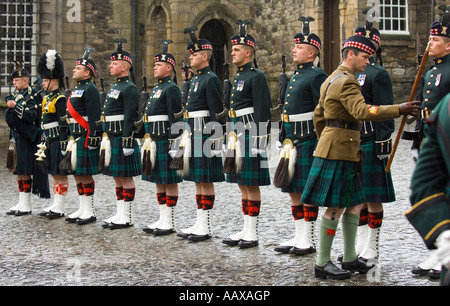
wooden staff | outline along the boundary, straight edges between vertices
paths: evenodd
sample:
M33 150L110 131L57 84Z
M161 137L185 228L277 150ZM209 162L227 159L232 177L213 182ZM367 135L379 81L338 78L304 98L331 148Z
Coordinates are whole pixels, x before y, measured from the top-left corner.
M415 94L417 90L420 80L422 74L428 57L430 46L430 42L429 42L426 49L417 73L416 77L412 90L410 94L409 101L410 102L414 101ZM404 115L401 122L395 141L393 145L391 153L386 167L385 170L386 173L390 171L390 167L392 163L400 138L406 122L407 116L408 115Z

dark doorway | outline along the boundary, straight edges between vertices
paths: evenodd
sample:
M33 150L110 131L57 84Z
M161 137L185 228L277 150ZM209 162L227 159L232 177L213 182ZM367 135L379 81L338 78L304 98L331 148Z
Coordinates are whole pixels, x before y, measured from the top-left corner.
M331 74L335 70L339 64L341 60L341 48L340 44L341 32L341 27L339 17L339 4L340 0L323 0L324 14L324 33L323 52L321 60L323 69L327 74Z
M201 29L198 37L206 39L212 43L214 51L214 60L211 60L210 64L212 68L222 82L224 79L224 64L225 60L224 53L224 47L225 45L229 46L229 38L225 27L221 21L217 19L211 19L203 25Z

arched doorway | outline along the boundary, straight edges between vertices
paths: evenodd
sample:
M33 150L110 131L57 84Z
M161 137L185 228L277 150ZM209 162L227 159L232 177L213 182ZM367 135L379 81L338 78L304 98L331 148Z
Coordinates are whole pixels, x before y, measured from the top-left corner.
M199 37L206 39L212 43L214 51L214 62L212 59L210 65L222 82L224 79L224 64L225 60L224 51L224 46L227 45L228 54L232 54L231 53L229 41L229 35L223 22L218 19L211 19L204 24L201 28L199 33ZM231 60L229 57L229 61Z

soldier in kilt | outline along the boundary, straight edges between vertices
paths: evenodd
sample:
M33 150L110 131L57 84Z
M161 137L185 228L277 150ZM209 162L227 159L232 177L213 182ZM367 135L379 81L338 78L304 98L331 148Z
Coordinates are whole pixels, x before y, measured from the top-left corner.
M74 177L79 197L79 209L73 213L67 216L65 220L70 223L87 224L97 220L94 202L95 182L93 176L99 173L98 169L99 157L99 127L96 123L100 118L101 105L99 92L96 86L92 81L95 77L95 63L90 57L91 50L86 48L83 58L77 59L72 78L77 83L67 100L67 121L69 125L69 133L70 137L68 142L62 144L61 147L65 155L59 167L70 169Z
M448 184L450 177L450 157L449 153L450 145L450 94L447 94L436 106L428 119L424 128L425 138L411 182L411 192L410 199L412 207L405 215L423 239L428 249L432 250L437 249L436 253L437 263L443 266L441 276L441 285L450 286L450 274L447 272L450 267L450 209L448 195Z
M135 122L139 121L139 104L140 98L138 90L136 86L130 77L133 77L133 62L130 54L122 48L123 43L127 41L123 39L114 40L118 45L117 50L111 54L111 62L110 67L112 76L116 77L116 82L112 85L107 94L101 117L104 134L102 141L102 152L107 142L106 148L111 151L105 154L110 157L104 161L104 165L103 174L114 178L117 201L117 211L114 216L105 220L102 226L112 229L125 228L129 227L133 225L133 202L135 195L135 185L133 177L141 175L141 159L139 147L135 138L136 132Z
M17 177L19 192L19 199L18 204L10 208L6 215L12 215L21 216L31 214L32 210L31 194L38 194L43 198L49 198L50 196L48 189L48 175L37 178L39 168L35 166L36 160L37 143L40 139L40 106L42 99L37 90L29 86L31 76L28 71L20 65L12 73L13 84L15 88L14 94L8 95L6 98L7 108L5 116L6 121L11 130L11 142L15 142L15 152L16 156L12 170Z
M154 233L156 235L166 235L174 232L174 210L178 200L178 183L182 182L182 177L178 174L176 170L169 168L173 158L169 155L171 139L177 136L171 133L171 127L177 121L173 114L181 112L181 92L175 81L171 80L171 75L175 71L176 63L175 58L168 52L168 45L170 41L164 39L162 53L154 55L154 76L158 81L151 94L146 105L143 118L145 130L142 166L143 170L142 179L156 184L157 201L159 205L159 219L154 223L144 228L144 232Z
M253 66L251 62L255 60L255 39L246 32L248 21L243 21L240 25L240 33L231 37L233 64L238 65L238 70L233 80L232 85L230 106L231 130L227 142L235 141L242 153L242 157L235 156L239 164L233 174L228 171L226 182L237 183L241 193L241 199L244 222L243 230L224 239L222 243L233 246L237 245L241 248L250 248L258 245L258 222L261 205L261 199L260 186L270 185L270 177L267 160L267 147L269 131L269 124L271 117L270 109L272 105L267 79L261 71ZM235 140L230 138L235 136Z
M295 235L293 239L282 243L274 249L278 252L300 255L308 254L316 251L314 235L314 228L318 213L319 206L310 205L300 202L302 192L308 176L313 159L313 155L317 142L317 137L314 130L313 117L313 112L318 102L320 95L320 87L327 77L326 73L320 68L315 66L314 62L319 55L321 47L321 40L316 34L305 32L294 35L295 46L292 52L294 62L297 68L289 83L288 83L283 107L282 120L279 138L277 145L284 152L296 152L296 156L289 156L289 160L295 157L295 162L289 171L294 171L291 175L284 173L292 178L286 185L281 187L282 192L289 193L291 200L291 208L295 229ZM283 145L287 143L288 147L285 150Z
M416 114L421 110L420 103L403 103L399 105L384 106L367 105L362 95L360 86L354 73L363 71L369 63L369 59L376 49L375 45L364 36L355 35L345 41L342 51L343 62L327 79L321 86L319 103L314 112L314 124L319 140L315 151L313 163L301 198L301 202L328 207L320 223L318 256L314 270L316 278L324 278L343 279L351 276L351 271L367 272L373 265L367 263L358 257L355 252L355 242L361 204L365 201L359 176L361 159L359 147L361 125L360 120L371 121L382 121L398 117L402 115ZM331 250L339 219L343 213L342 224L344 247L344 253L342 263L342 269L335 266L331 260Z
M66 113L66 100L65 95L60 91L64 86L63 82L64 74L64 65L60 55L54 50L48 50L46 53L42 54L38 62L37 70L43 80L43 87L47 95L44 98L42 104L42 112L41 127L43 134L40 144L41 148L38 152L38 166L43 167L46 173L52 175L53 179L53 186L54 200L51 206L44 208L40 215L52 219L60 218L64 216L66 197L68 189L68 171L58 168L61 162L63 157L61 150L60 143L68 141L68 129L67 122L64 117Z
M190 149L184 149L184 156L176 158L183 158L183 180L195 182L196 190L197 219L194 225L178 232L176 236L193 241L202 241L211 238L212 234L211 216L215 200L215 194L214 183L224 181L222 159L216 153L221 151L223 131L221 123L217 123L216 115L223 110L222 86L220 81L209 65L213 52L212 44L207 40L195 37L196 26L184 31L190 34L191 40L188 44L187 49L190 53L190 65L196 72L191 81L184 116L185 129L182 136L182 145ZM211 141L215 137L216 141Z
M365 200L361 212L357 234L356 249L356 254L366 260L371 259L378 259L380 231L383 218L383 203L394 202L396 198L390 170L387 174L385 170L392 147L392 134L395 129L394 119L390 120L373 122L369 121L362 121L360 148L364 151L361 178ZM392 82L388 72L377 62L375 56L371 56L369 64L363 72L355 74L361 86L361 91L367 105L394 105ZM355 35L363 35L370 39L379 50L381 42L379 31L368 24L364 27L360 27L355 30Z
M441 22L432 22L429 41L430 45L429 56L433 57L434 63L430 70L424 75L424 87L422 93L422 103L423 109L421 118L419 118L417 124L419 127L416 137L421 145L417 148L413 148L413 153L415 149L419 155L426 134L419 131L424 130L428 118L445 95L449 93L450 83L450 15L448 9L444 14ZM413 268L412 273L416 275L426 275L431 278L437 278L441 277L441 265L438 261L435 252L430 256Z

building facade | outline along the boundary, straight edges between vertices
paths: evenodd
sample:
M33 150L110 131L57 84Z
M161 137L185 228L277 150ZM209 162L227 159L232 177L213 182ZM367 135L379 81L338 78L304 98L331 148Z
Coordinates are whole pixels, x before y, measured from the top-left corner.
M189 58L185 48L189 38L183 30L194 25L198 27L197 35L212 42L215 52L215 69L220 78L224 79L223 66L226 51L231 61L230 37L238 31L236 20L245 18L251 22L247 30L256 40L256 59L258 66L267 76L272 93L273 104L276 105L278 96L278 76L282 69L281 57L284 51L287 63L286 71L289 77L294 69L291 53L294 35L302 30L302 23L297 19L302 16L309 16L315 19L311 24L311 30L322 39L323 47L320 58L320 66L330 74L340 63L340 49L345 38L352 35L356 27L365 25L367 15L363 14L363 9L369 9L376 13L377 20L374 24L382 33L383 65L391 74L396 102L405 102L408 98L417 72L416 35L420 37L420 48L425 49L429 34L430 23L440 18L438 6L442 4L450 5L450 0L282 0L127 0L11 0L0 4L1 31L0 54L0 87L2 98L11 91L11 80L9 76L13 68L12 62L19 60L35 75L37 55L48 49L56 49L65 61L66 73L70 77L76 59L82 56L85 47L93 47L96 51L92 56L99 68L97 78L103 77L107 86L112 82L109 72L109 55L116 47L112 40L116 38L127 38L127 43L123 46L134 56L136 84L142 89L144 73L148 78L149 91L156 82L153 78L153 55L161 51L161 39L169 39L173 41L168 51L176 56L179 74L183 62ZM232 75L236 68L231 65Z

